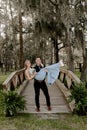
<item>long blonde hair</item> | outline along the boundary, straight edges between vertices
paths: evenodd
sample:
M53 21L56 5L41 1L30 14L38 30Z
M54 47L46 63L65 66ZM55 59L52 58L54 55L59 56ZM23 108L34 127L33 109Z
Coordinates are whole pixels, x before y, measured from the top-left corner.
M27 70L27 63L30 62L31 64L30 60L26 59L24 63L25 70L26 68Z

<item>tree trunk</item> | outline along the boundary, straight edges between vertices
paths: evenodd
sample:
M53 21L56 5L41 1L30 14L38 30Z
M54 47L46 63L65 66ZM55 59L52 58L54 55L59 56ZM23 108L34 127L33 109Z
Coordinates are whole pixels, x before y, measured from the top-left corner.
M69 47L66 47L67 61L67 68L72 71L74 72L74 61L72 49L71 41L72 37L71 37L69 29L70 27L69 26L69 22L67 26L66 37L66 42L68 46Z
M74 73L74 61L72 52L71 45L69 44L67 53L68 61L68 66L69 70L73 71Z
M59 51L58 47L57 38L52 38L54 47L54 54L55 62L57 63L59 60Z
M19 60L20 68L23 68L23 42L22 29L22 15L20 11L19 16L19 27L20 31L19 38L20 47L20 51Z
M86 52L84 56L83 57L83 63L81 75L80 79L85 82L86 82L87 69L87 50L86 48Z
M56 53L55 55L56 61L56 63L60 61L59 60L58 49L55 49Z
M12 25L13 37L13 41L14 53L14 61L15 65L14 63L15 67L15 70L17 70L17 55L15 51L16 51L16 36L15 23L13 16L12 8L11 1L9 0L10 12Z

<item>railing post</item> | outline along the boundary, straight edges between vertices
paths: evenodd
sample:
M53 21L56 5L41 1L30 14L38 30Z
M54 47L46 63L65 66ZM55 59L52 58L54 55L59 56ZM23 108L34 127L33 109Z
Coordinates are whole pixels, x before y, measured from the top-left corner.
M11 91L9 90L13 91L14 90L22 84L25 79L25 74L24 73L25 69L21 69L23 70L16 71L11 73L8 78L4 81L3 85L3 89L7 91Z

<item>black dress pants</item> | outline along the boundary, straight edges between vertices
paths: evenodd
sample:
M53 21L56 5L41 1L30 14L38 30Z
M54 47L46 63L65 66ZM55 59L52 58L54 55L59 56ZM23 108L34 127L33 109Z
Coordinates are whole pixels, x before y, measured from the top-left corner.
M50 106L50 96L49 95L47 86L44 80L40 82L40 81L35 80L34 83L35 95L35 99L36 107L39 108L40 108L39 98L40 94L40 88L42 90L45 96L46 100L47 106Z

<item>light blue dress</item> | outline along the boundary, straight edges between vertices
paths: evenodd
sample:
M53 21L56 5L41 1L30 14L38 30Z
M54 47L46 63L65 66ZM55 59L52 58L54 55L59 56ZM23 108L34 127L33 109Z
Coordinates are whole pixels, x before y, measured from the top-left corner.
M35 79L38 80L43 80L47 78L47 83L49 84L53 84L58 77L60 70L60 65L61 64L57 63L46 67L42 69L36 74ZM46 73L44 69L47 69L48 72Z

